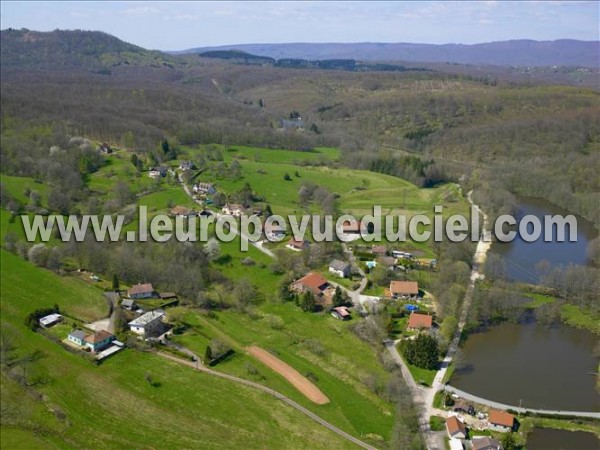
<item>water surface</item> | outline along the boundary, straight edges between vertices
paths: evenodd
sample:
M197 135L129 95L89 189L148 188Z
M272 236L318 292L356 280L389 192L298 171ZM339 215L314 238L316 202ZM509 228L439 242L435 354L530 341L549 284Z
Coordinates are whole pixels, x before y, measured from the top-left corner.
M562 430L539 428L534 428L530 434L528 434L526 446L527 450L598 450L600 447L600 440L593 433L581 432L579 431L575 432Z

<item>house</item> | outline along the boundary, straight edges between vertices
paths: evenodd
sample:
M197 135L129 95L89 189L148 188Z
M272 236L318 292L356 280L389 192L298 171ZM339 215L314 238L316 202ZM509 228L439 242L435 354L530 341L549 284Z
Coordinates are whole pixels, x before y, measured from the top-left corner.
M213 184L212 183L204 182L199 182L193 186L193 192L197 194L214 195L217 191Z
M452 440L452 438L461 439L465 439L467 435L467 431L465 426L463 422L455 416L451 416L446 419L446 428L448 435Z
M192 170L194 166L194 165L191 161L187 160L181 161L179 168L181 170Z
M238 204L230 204L228 203L224 205L222 209L222 213L226 215L239 216L246 214L246 210L242 205Z
M387 248L383 245L374 245L372 248L371 252L375 255L378 256L383 257L387 255Z
M411 312L408 322L407 326L407 330L416 331L424 330L428 330L432 328L433 320L432 322L433 317L430 315L417 313L415 312Z
M350 312L349 312L347 307L343 306L339 306L341 307L336 307L332 309L331 314L334 317L340 320L349 320L351 317Z
M390 292L390 296L395 299L404 298L408 298L413 299L417 298L419 292L418 283L413 281L401 281L395 280L391 281L389 290Z
M503 450L501 443L497 440L493 438L486 436L473 436L471 442L472 446L472 450Z
M263 233L268 240L279 240L286 236L286 229L284 225L280 225L275 223L265 223L263 226Z
M164 166L160 166L155 168L151 168L148 173L149 177L156 179L167 176L168 169Z
M195 213L192 209L179 205L176 206L172 208L171 207L170 213L172 216L179 217L189 218L190 217L196 216L196 211Z
M335 290L324 277L314 272L310 272L310 273L290 284L290 291L298 293L310 292L314 295L317 302L323 306L331 304Z
M85 341L86 333L80 330L75 330L70 333L67 338L69 342L70 341L79 346L83 346L85 345Z
M130 322L128 324L132 332L142 336L150 336L157 333L161 331L162 320L166 313L162 310L158 309L146 313Z
M334 273L340 277L345 278L349 276L351 272L351 267L349 263L343 261L337 260L333 260L329 265L329 272Z
M300 241L293 238L291 239L290 239L286 245L286 248L297 251L301 251L309 247L310 243L309 241L305 240Z
M147 283L143 284L137 284L133 286L129 289L128 294L129 298L134 299L139 299L150 298L154 297L154 289L151 283Z
M110 345L113 340L115 340L115 336L111 333L105 330L99 330L89 335L84 338L84 343L86 348L90 348L91 351L95 353L102 350Z
M389 270L393 270L396 266L396 260L394 257L388 256L382 256L384 257L379 257L378 260L381 264L383 266L389 269Z
M513 415L507 412L499 410L491 409L489 412L488 421L492 429L499 431L510 431L514 429L515 423L515 419Z
M304 124L302 118L300 117L296 117L298 118L288 119L280 119L279 122L280 127L286 130L293 129L300 129L300 130L304 128Z
M123 299L121 303L121 307L126 310L131 311L137 309L137 304L136 306L135 300L131 299Z
M63 320L63 316L59 314L55 313L46 316L39 319L39 325L44 328L47 328L52 326L62 321Z

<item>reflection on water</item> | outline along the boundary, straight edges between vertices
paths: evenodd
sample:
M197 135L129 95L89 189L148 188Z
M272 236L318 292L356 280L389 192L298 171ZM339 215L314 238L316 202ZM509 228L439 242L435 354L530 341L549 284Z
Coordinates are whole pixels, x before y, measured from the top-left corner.
M549 327L533 323L515 324L505 323L491 328L487 331L470 335L463 348L450 384L472 394L503 403L518 406L521 401L524 407L579 411L600 411L600 396L596 388L598 358L594 357L594 348L598 343L597 337L589 332L562 325Z
M534 428L527 438L527 449L530 450L598 450L600 447L600 441L593 433L579 432L574 432L562 430Z
M546 242L542 239L531 243L526 242L518 237L510 243L495 243L490 250L504 257L508 278L514 281L537 283L539 279L535 269L537 264L543 260L547 260L552 265L566 265L571 264L584 265L588 263L587 248L589 241L598 236L598 232L594 229L591 223L576 215L577 221L577 242L556 242L555 233L553 242ZM530 198L519 198L517 222L525 215L534 215L542 219L544 215L568 215L568 212L542 199Z

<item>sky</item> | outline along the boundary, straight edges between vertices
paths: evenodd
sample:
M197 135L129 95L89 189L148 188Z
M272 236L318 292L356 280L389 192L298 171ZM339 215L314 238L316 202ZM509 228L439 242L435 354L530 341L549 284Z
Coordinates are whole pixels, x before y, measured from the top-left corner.
M250 43L317 42L372 42L457 43L469 44L514 39L554 40L561 39L599 40L600 1L524 1L516 2L494 1L415 1L391 2L362 1L239 2L198 2L188 1L182 2L40 1L1 1L1 28L27 28L33 30L76 29L104 31L126 41L149 49L168 50L181 50L195 47Z

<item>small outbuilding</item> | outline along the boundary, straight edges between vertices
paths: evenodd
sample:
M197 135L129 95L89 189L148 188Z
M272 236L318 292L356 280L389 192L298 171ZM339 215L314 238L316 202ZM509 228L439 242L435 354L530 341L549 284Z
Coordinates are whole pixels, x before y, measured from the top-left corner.
M349 312L347 307L343 306L339 306L341 307L336 307L331 310L331 315L337 319L342 320L347 320L351 319L351 317L350 312Z
M515 417L511 414L507 412L499 410L491 409L489 412L488 421L491 427L492 428L498 431L513 431L515 424Z
M85 341L86 333L81 330L73 330L68 336L68 341L69 341L79 346L83 346L85 345Z
M64 317L60 314L55 313L43 317L39 319L39 325L44 328L47 328L52 326L62 321Z
M329 265L329 272L333 273L343 278L347 278L350 274L351 270L351 267L349 263L339 260L333 260Z

